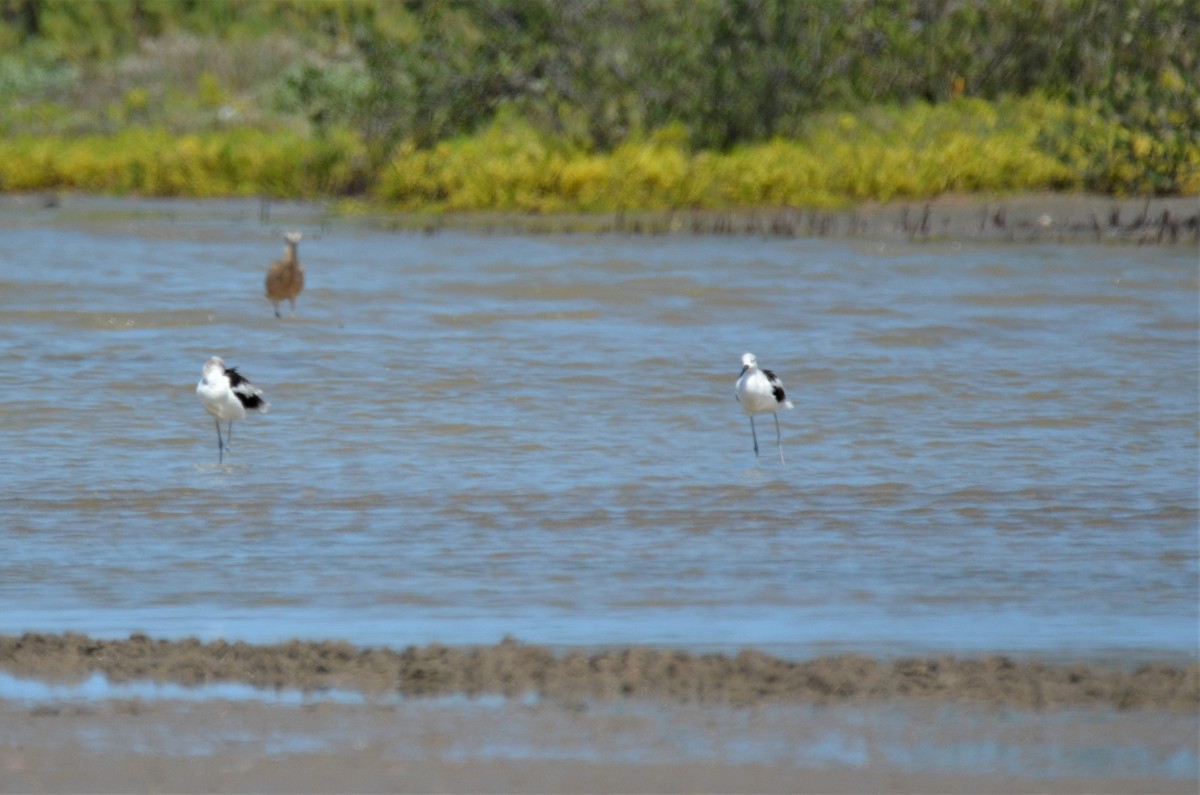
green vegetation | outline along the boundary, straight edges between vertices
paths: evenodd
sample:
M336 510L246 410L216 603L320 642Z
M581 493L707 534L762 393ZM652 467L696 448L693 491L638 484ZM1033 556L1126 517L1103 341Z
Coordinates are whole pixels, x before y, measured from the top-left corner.
M1048 133L1072 134L1081 119L1065 105L1030 99L993 103L961 99L935 106L917 104L894 110L878 109L863 113L832 113L814 117L796 138L736 146L727 152L691 151L681 128L670 126L647 138L626 141L608 153L574 150L516 120L501 119L481 133L424 149L402 148L379 176L377 194L408 209L432 207L454 210L500 209L549 211L687 207L713 208L782 205L830 206L854 200L920 197L951 191L1070 189L1085 188L1077 168L1039 147L1050 143L1068 151L1071 141L1045 139ZM1093 117L1086 117L1092 136L1114 138L1121 133Z
M858 200L929 196L951 191L1085 190L1121 194L1200 194L1200 3L1188 0L579 0L137 0L0 0L0 191L60 188L99 192L200 196L361 197L408 209L555 211L838 204Z
M51 187L93 192L133 193L160 196L212 197L246 195L306 198L347 194L363 184L361 144L353 134L345 133L315 139L295 134L273 134L251 129L176 135L161 129L132 127L113 134L57 138L21 137L0 142L0 182L7 190L20 191Z

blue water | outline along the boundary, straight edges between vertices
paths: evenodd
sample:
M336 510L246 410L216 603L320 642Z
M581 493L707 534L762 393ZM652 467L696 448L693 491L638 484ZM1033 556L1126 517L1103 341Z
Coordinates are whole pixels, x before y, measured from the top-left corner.
M846 649L876 654L1005 652L1065 658L1194 658L1198 642L1198 271L1194 248L1067 245L971 245L669 236L395 233L296 210L267 226L242 204L97 203L83 210L7 207L0 224L0 632L49 631L236 639L337 638L368 645L496 642L506 635L553 646L651 644L702 650L756 647L793 658ZM265 390L272 411L235 424L231 458L218 466L215 429L194 395L203 362L218 354ZM760 459L732 390L744 351L781 376L797 409L780 415L787 466L779 465L771 417L758 418ZM274 318L261 281L290 227L300 228L307 283L295 317Z

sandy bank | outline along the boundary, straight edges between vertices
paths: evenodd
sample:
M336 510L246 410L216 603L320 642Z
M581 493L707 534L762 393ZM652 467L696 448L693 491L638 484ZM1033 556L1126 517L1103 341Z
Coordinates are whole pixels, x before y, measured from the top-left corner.
M734 657L642 649L560 655L514 643L468 649L359 650L341 644L295 643L265 646L160 642L141 637L105 643L74 635L3 638L0 667L11 673L60 680L99 670L110 676L209 682L224 678L286 687L359 686L367 691L357 699L293 693L162 698L152 695L15 697L0 700L0 792L531 792L1108 793L1195 792L1200 779L1196 759L1195 667L1150 666L1129 672L1080 666L1049 667L1000 659L880 662L846 656L794 664L749 651ZM462 693L518 692L533 686L547 698L463 697Z
M295 641L264 646L244 643L156 640L137 634L122 640L101 640L75 634L0 636L0 669L14 675L49 679L78 679L96 671L115 681L135 679L193 684L230 681L266 687L311 690L331 688L418 696L452 694L517 696L530 693L558 702L625 698L654 699L672 703L717 703L747 705L781 702L825 703L922 699L1035 708L1062 705L1195 710L1200 706L1200 665L1143 664L1131 670L1086 664L1056 665L1000 657L876 660L854 654L804 661L789 661L748 649L734 656L637 647L589 652L573 650L558 654L545 647L508 640L494 646L460 647L359 648L346 643Z

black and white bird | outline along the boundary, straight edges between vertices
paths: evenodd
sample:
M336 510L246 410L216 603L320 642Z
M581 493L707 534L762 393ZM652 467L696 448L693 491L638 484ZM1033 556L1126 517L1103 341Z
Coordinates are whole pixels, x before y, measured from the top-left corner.
M770 413L774 416L777 433L777 441L781 465L784 461L779 424L777 412L780 407L793 408L792 402L788 401L782 383L771 370L760 369L755 354L745 353L742 357L742 369L735 388L735 397L749 417L756 456L757 458L759 450L754 422L754 414Z
M234 368L227 368L221 358L214 356L204 366L201 379L197 386L197 394L205 410L214 417L218 436L219 463L223 463L223 454L228 448L232 434L232 421L245 419L248 409L266 413L270 404L262 397L263 391L252 384ZM227 422L227 435L222 439L221 421Z

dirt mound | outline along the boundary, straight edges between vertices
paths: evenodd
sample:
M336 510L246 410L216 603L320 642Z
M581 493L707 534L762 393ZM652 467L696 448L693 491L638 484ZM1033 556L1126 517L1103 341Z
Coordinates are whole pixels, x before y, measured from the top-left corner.
M1133 670L1084 664L1052 665L1003 657L878 660L854 654L805 661L788 661L749 649L734 656L637 647L587 652L575 649L560 655L545 647L507 640L493 646L453 647L436 644L397 651L384 648L360 648L347 643L294 641L274 644L155 640L136 633L125 640L99 640L76 634L50 635L28 633L19 637L0 636L0 668L12 674L47 679L77 679L98 671L113 681L140 680L167 681L188 685L232 680L259 686L307 690L341 688L367 692L397 692L412 696L456 693L520 695L532 693L561 702L622 698L744 705L786 701L833 702L929 699L1035 708L1058 705L1195 710L1200 706L1200 665L1144 664Z

